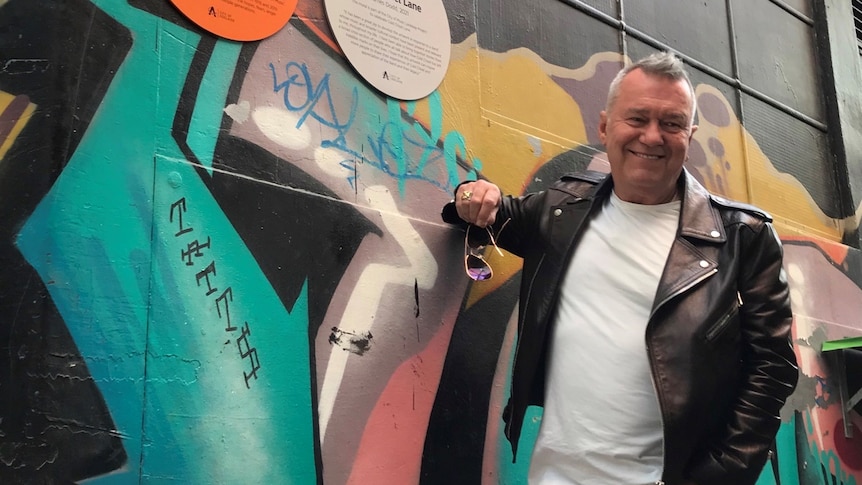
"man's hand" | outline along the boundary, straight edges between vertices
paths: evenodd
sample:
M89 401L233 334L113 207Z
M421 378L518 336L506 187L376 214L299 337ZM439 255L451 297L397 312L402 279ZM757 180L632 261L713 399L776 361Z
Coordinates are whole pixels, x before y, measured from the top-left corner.
M483 180L466 183L459 187L455 196L455 205L459 217L465 221L480 227L485 227L494 223L502 196L501 192L498 186Z

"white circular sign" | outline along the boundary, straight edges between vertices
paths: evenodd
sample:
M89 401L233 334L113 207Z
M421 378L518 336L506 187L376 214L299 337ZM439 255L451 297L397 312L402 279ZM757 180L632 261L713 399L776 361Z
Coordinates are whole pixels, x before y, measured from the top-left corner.
M404 100L417 100L426 96L439 86L447 70L451 52L451 43L449 23L442 0L325 0L326 13L331 28L341 48L348 60L360 75L373 86L388 96Z

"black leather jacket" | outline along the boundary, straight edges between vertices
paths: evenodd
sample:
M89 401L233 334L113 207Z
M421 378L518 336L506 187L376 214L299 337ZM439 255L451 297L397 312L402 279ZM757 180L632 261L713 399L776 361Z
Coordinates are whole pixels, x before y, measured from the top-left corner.
M792 318L788 286L782 264L783 251L769 215L751 206L729 201L710 194L685 170L679 182L683 195L679 228L657 290L645 338L663 419L665 463L663 479L667 485L675 485L689 479L699 485L746 485L755 483L767 458L780 422L779 411L797 383L796 359L789 337ZM546 191L517 198L504 197L495 221L497 227L509 221L497 244L524 259L520 294L518 340L512 374L511 397L504 411L505 431L515 456L527 405L543 405L548 330L555 312L561 281L588 217L609 196L613 182L606 174L589 172L565 176ZM462 224L451 202L443 211L444 221Z

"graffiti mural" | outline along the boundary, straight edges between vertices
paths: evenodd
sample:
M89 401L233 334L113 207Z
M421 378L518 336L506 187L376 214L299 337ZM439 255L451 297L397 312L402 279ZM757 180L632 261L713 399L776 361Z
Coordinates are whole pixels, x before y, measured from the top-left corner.
M191 24L168 3L139 0L75 0L64 2L9 0L0 4L0 214L0 345L6 365L0 367L0 483L387 483L526 483L529 443L538 430L542 410L532 409L515 464L500 427L514 345L520 261L511 254L489 256L496 278L477 284L463 276L462 233L441 223L439 213L460 181L483 176L513 195L543 188L563 173L581 168L608 169L595 129L609 82L623 64L614 29L559 1L546 9L572 19L533 36L530 24L504 40L493 35L504 26L482 16L487 2L446 1L453 41L448 72L439 88L422 101L404 102L385 97L366 84L349 65L328 29L321 0L301 0L288 26L260 42L240 43L218 39ZM774 459L761 475L760 485L862 483L862 419L851 411L853 437L846 438L834 374L819 348L823 341L862 334L862 252L839 243L854 223L829 217L796 174L778 171L742 123L734 102L714 84L698 83L699 123L687 168L712 191L756 203L774 214L784 242L795 315L794 338L802 375L798 389L785 408ZM573 29L594 34L585 44L550 44L545 40Z

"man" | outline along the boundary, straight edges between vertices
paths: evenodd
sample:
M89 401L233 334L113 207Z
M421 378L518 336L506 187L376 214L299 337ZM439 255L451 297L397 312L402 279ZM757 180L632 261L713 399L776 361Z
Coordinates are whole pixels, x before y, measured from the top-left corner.
M543 417L528 476L533 484L630 485L656 484L753 485L769 455L780 422L779 411L796 384L797 370L789 335L792 317L781 246L768 215L754 207L710 195L683 167L693 133L696 102L693 87L678 57L662 52L625 67L611 83L605 112L601 113L599 131L610 165L610 175L589 172L565 176L546 191L515 198L502 196L499 187L485 181L462 183L442 214L447 222L489 227L499 245L524 259L519 308L519 334L509 402L504 411L505 429L515 455L527 405L544 405Z

